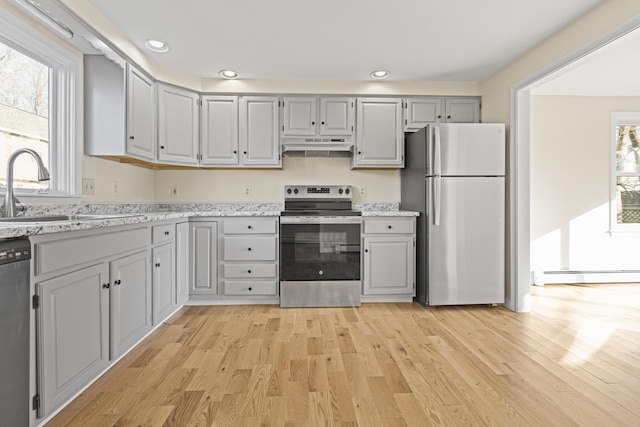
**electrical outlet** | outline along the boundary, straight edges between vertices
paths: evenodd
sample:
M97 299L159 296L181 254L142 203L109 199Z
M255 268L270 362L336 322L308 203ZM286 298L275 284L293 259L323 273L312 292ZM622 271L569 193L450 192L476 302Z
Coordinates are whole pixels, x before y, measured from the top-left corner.
M82 178L82 194L85 195L94 195L95 193L95 180L92 178Z
M170 191L171 198L172 197L178 197L179 192L178 191L178 187L176 186L171 186Z
M365 197L367 192L367 188L366 186L363 186L359 187L359 193L360 197Z
M243 193L245 197L251 197L252 191L252 190L251 186L244 186L244 190Z
M113 181L112 184L111 188L112 190L112 194L118 194L118 181Z

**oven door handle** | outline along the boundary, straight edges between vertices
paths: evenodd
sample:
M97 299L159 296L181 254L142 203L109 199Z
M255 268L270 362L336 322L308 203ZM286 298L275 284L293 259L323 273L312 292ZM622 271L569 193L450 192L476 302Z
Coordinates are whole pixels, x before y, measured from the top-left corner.
M362 222L362 218L359 216L337 217L321 217L299 216L285 216L280 218L280 223L283 224L359 224Z

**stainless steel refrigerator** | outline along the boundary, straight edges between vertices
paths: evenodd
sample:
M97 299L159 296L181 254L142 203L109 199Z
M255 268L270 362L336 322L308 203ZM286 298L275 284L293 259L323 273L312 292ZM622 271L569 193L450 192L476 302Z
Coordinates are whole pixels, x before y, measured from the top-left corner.
M401 209L419 211L416 250L417 259L416 284L416 301L426 306L504 303L505 286L505 124L471 124L432 124L405 137L405 167L401 172Z

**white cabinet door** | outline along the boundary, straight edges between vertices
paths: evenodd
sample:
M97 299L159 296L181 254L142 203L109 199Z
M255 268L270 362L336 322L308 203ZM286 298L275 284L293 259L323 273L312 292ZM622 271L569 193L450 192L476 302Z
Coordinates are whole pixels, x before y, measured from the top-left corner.
M163 164L197 165L199 152L199 95L194 92L164 84L158 84L158 144L159 148L158 158Z
M477 98L447 98L445 101L445 118L447 123L480 123L480 100Z
M317 97L285 97L284 102L283 135L290 136L294 135L299 136L316 136L316 123L317 117L316 113Z
M153 288L152 292L153 298L153 324L156 325L168 317L175 309L177 305L176 301L175 258L175 245L173 241L172 242L156 247L152 249L152 259L153 267L152 278Z
M155 148L156 144L155 125L155 87L153 81L140 71L132 66L127 64L127 153L133 156L152 161L155 160Z
M364 236L363 278L364 290L364 295L414 295L415 274L414 259L414 236L398 236L370 237Z
M202 156L201 161L201 166L237 166L239 162L238 113L238 96L203 96L202 101L201 152Z
M353 161L353 167L392 167L396 168L404 166L404 146L402 116L402 99L396 98L360 98L357 102L357 124L356 151Z
M241 164L250 167L281 167L280 145L278 127L279 119L278 98L265 96L247 96L240 99L240 136Z
M204 294L213 295L218 293L217 279L218 275L217 271L218 259L218 239L217 222L210 222L193 222L189 224L190 230L190 294Z
M111 302L110 335L110 356L112 360L117 358L133 346L151 330L151 287L149 265L149 251L144 251L115 260L110 263Z
M355 106L355 102L353 98L324 97L320 99L320 134L330 136L351 136L353 133L353 116Z
M175 244L176 248L176 276L177 298L177 304L182 305L188 300L189 294L189 223L186 222L176 224Z
M421 129L430 123L437 123L443 121L442 118L443 102L442 98L417 98L413 99L407 99L405 106L405 131L413 131Z
M38 343L37 348L39 364L38 378L41 401L40 417L45 417L74 395L109 365L109 295L107 266L103 263L41 282L36 285L36 291L40 298L40 306L36 313Z

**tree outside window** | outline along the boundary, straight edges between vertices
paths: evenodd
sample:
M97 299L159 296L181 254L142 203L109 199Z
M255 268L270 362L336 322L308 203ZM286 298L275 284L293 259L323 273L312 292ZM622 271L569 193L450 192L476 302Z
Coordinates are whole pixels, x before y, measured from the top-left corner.
M629 120L619 116L615 121L615 197L616 203L615 218L617 224L640 224L640 123L634 123L633 117L625 117ZM635 113L620 113L629 116ZM636 113L638 116L640 120L640 113Z

